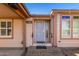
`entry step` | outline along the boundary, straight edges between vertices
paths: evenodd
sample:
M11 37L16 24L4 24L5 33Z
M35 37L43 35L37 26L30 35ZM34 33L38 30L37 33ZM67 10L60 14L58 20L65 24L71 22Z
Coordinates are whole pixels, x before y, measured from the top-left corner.
M28 47L28 49L26 55L27 56L63 56L65 54L63 54L61 49L57 47L46 47L46 49L36 49L36 47L32 46L33 47Z
M52 46L52 44L50 43L34 43L33 46Z

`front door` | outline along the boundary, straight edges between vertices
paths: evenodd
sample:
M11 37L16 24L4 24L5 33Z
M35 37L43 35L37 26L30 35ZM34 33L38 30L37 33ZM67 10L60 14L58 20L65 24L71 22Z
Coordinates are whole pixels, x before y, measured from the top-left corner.
M37 20L39 21L35 21L35 42L38 43L45 43L49 42L49 21Z

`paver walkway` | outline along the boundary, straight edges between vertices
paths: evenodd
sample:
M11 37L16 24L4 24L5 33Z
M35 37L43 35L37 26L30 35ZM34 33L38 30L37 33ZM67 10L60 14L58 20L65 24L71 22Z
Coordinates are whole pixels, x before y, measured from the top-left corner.
M27 52L26 55L27 56L64 56L64 55L60 48L56 47L47 47L47 49L36 49L36 47L29 47Z

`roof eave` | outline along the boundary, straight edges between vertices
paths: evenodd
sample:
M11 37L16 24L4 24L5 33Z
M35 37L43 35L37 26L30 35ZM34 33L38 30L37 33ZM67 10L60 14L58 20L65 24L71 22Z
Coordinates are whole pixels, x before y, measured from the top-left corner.
M18 7L23 11L22 14L23 12L26 17L30 17L30 14L26 7L25 8L24 4L20 3L17 3Z

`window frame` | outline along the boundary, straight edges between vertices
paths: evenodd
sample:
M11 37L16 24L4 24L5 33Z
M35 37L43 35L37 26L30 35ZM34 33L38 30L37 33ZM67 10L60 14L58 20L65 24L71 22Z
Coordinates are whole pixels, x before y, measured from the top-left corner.
M6 32L7 32L7 29L11 29L11 35L9 36L6 34L6 36L2 36L0 35L0 39L12 39L13 38L13 19L0 19L0 25L1 25L1 22L6 22L7 23L7 22L11 22L11 28L3 28L6 29ZM0 27L0 30L3 29ZM1 34L1 33L0 33Z
M72 15L72 38L74 39L78 39L79 41L79 37L75 38L73 36L73 25L74 27L73 21L74 17L73 19L74 16L79 16L79 15Z
M70 39L72 36L72 24L71 26L72 22L71 24L72 20L71 21L72 17L71 15L60 15L60 38L63 39ZM65 38L67 37L62 37L62 16L70 16L70 37L69 37Z
M64 39L68 40L66 39L71 40L75 40L73 39L77 40L75 39L79 40L79 37L75 38L73 36L73 21L74 17L73 19L74 16L79 16L79 15L60 15L60 39ZM70 16L70 21L71 19L70 23L71 33L71 37L69 38L63 38L62 35L62 16Z

